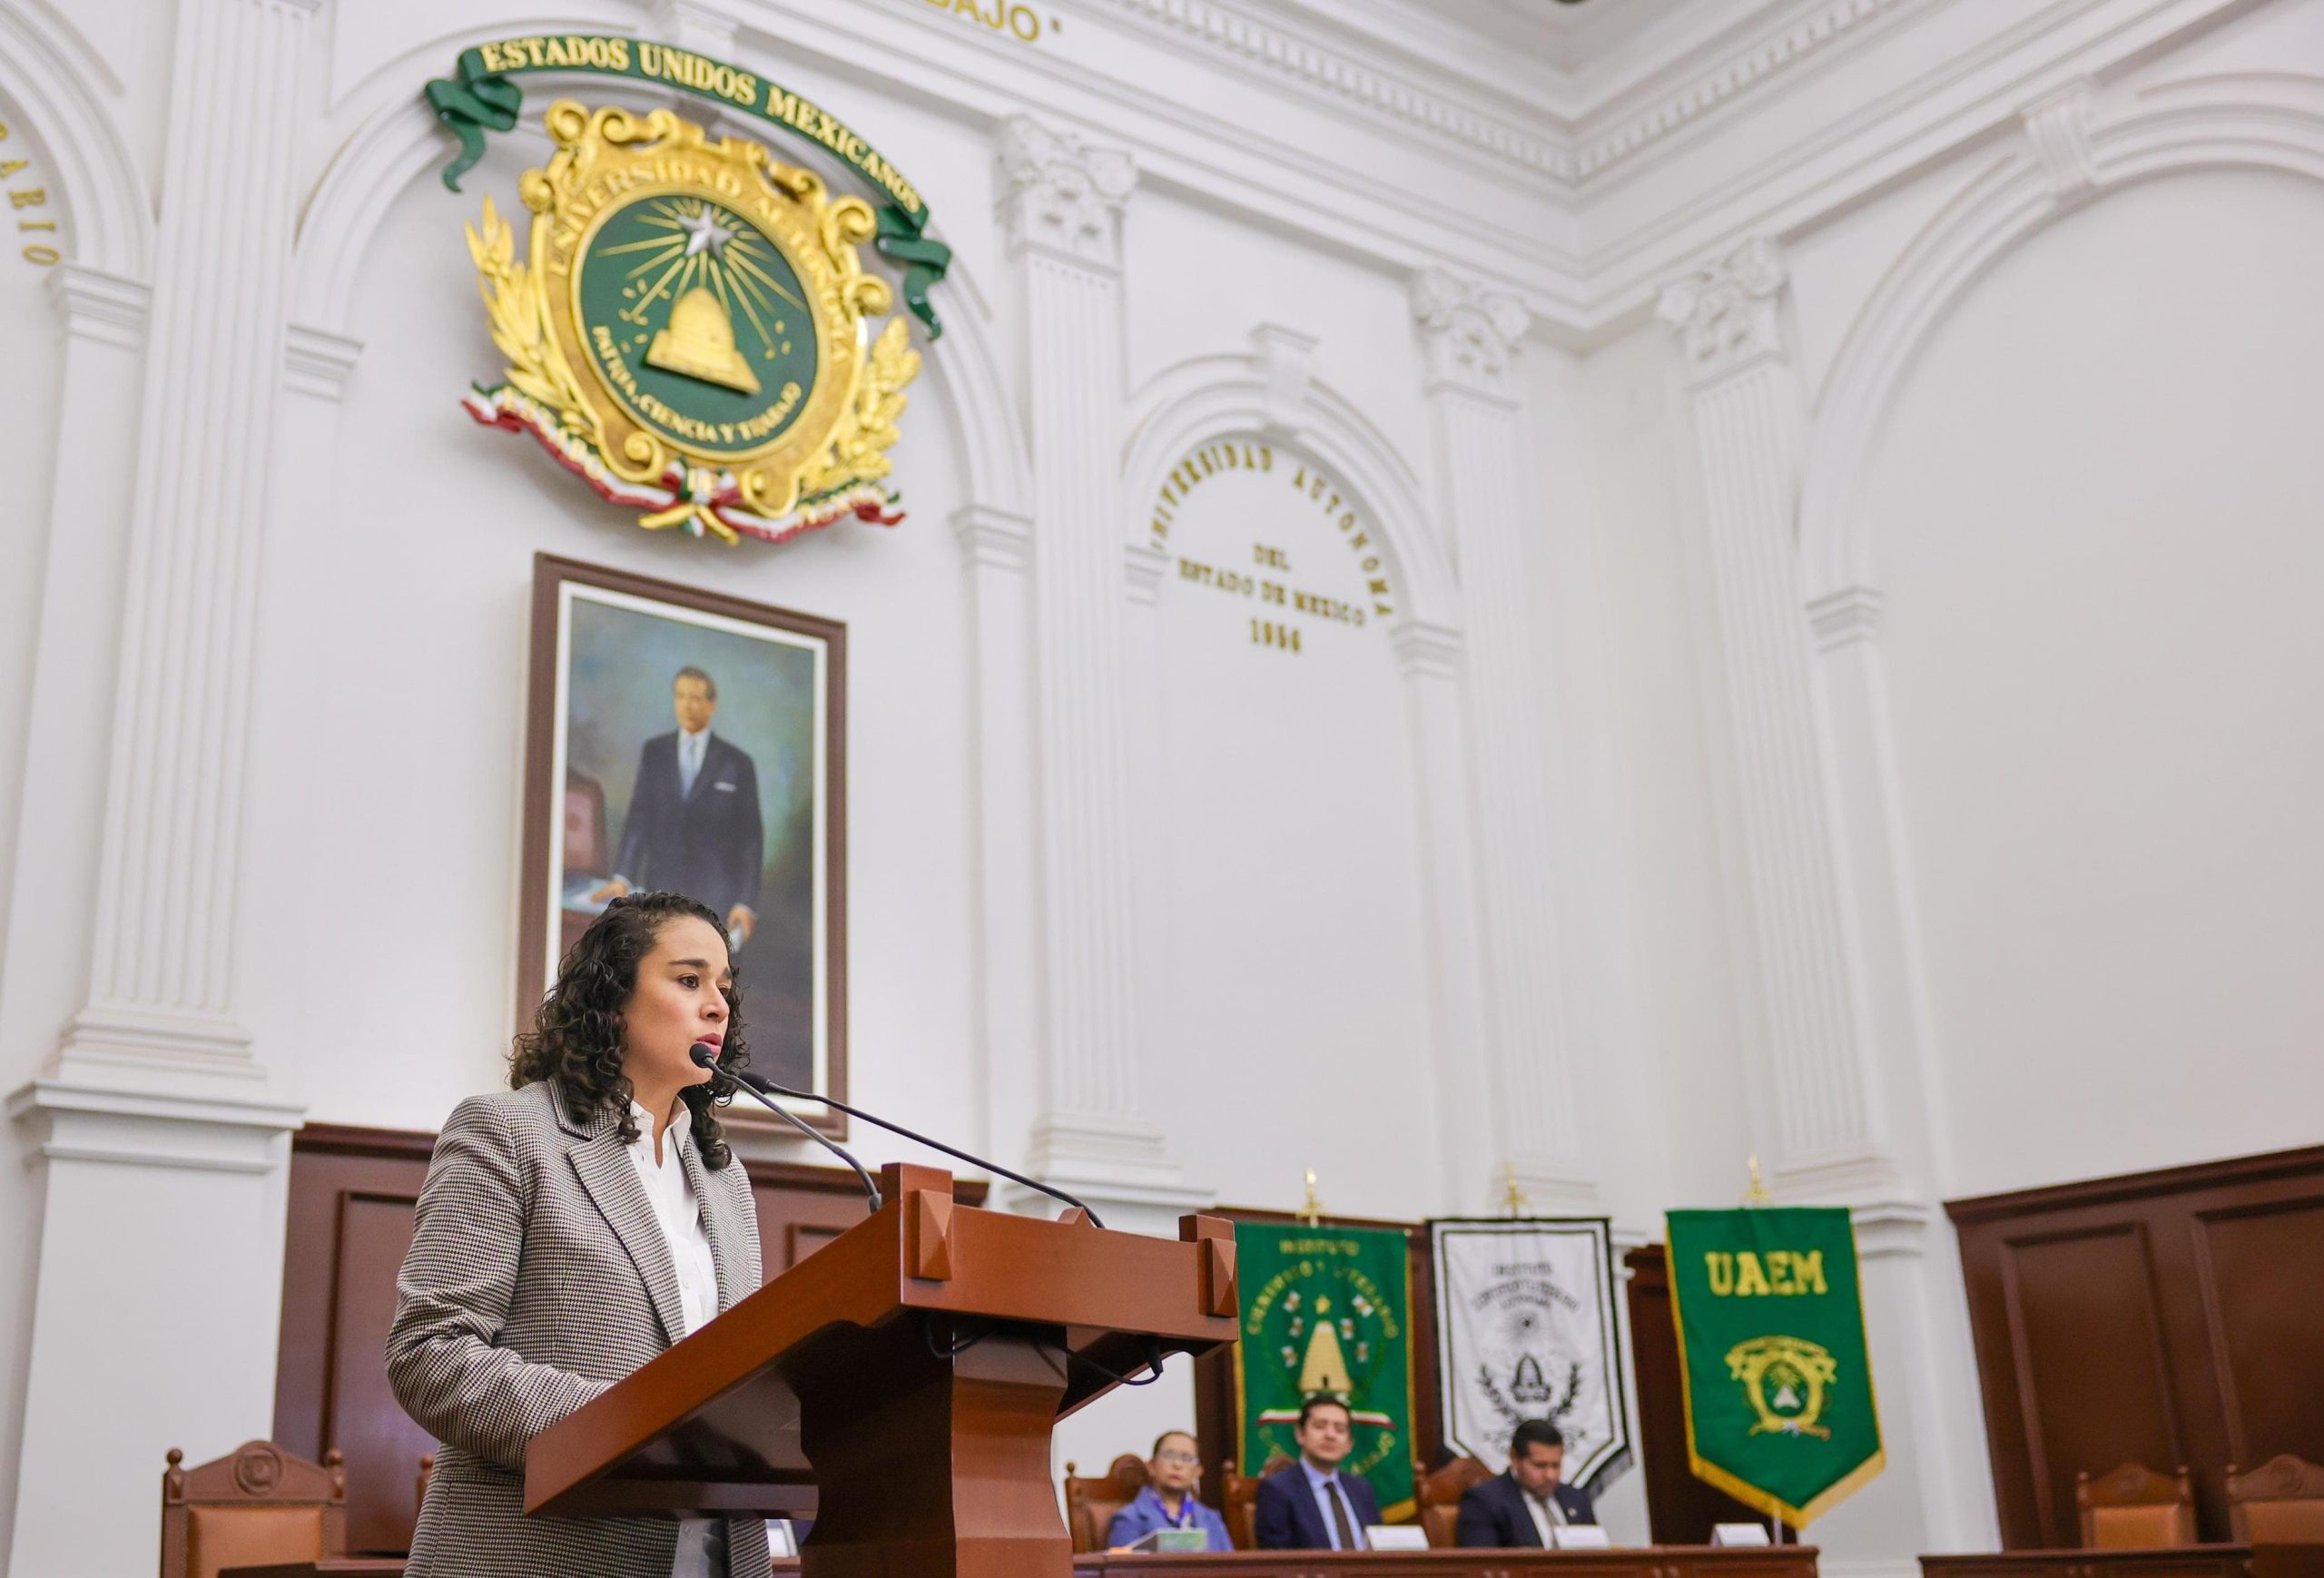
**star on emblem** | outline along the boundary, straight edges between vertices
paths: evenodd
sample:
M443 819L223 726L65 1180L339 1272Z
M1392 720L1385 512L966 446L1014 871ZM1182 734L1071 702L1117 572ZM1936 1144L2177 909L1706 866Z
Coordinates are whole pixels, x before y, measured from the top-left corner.
M684 256L691 257L705 251L723 257L723 247L736 232L719 224L713 210L705 204L692 214L679 219L678 225L689 234Z

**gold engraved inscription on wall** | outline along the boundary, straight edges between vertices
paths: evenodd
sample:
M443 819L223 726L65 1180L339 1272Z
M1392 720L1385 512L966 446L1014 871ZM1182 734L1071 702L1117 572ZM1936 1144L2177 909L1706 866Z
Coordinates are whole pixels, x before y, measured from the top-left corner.
M46 268L62 260L55 240L60 226L49 212L50 196L29 156L24 156L8 123L0 121L0 192L5 192L8 208L5 211L15 221L20 242L20 256L28 262Z
M1290 508L1317 510L1334 529L1362 579L1362 594L1353 597L1332 595L1298 583L1299 569L1284 546L1254 540L1231 562L1215 562L1172 552L1174 579L1254 603L1247 633L1250 645L1288 655L1300 655L1322 626L1354 629L1393 615L1395 596L1381 547L1361 522L1351 501L1331 478L1311 464L1288 456L1279 458L1270 445L1224 439L1198 449L1172 468L1157 493L1150 521L1154 546L1169 550L1171 527L1190 497L1212 478L1238 474L1278 478L1291 491Z
M950 13L966 24L980 24L995 34L1029 44L1039 43L1045 30L1044 18L1030 6L1004 0L926 0L927 4ZM1052 16L1046 21L1046 32L1061 32L1061 19Z

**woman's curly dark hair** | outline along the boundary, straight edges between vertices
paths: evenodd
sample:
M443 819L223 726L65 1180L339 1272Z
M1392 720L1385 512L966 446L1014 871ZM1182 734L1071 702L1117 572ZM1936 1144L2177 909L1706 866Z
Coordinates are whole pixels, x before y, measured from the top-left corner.
M711 924L733 954L725 926L710 908L676 893L655 892L614 899L562 960L556 983L537 1011L533 1027L516 1037L508 1074L512 1090L551 1079L575 1121L588 1123L608 1110L618 1115L622 1140L634 1141L640 1132L630 1110L634 1089L624 1072L622 1011L636 990L640 963L653 950L661 929L677 917L693 917ZM738 981L723 990L730 1011L713 1079L684 1089L680 1095L690 1109L694 1146L705 1167L714 1169L726 1166L731 1155L714 1110L730 1100L739 1086L731 1071L748 1064Z

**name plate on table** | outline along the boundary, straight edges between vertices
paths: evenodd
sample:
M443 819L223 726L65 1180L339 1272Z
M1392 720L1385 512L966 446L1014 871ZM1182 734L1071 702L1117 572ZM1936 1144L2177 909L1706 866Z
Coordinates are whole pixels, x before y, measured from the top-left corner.
M1559 1550L1573 1550L1587 1549L1604 1550L1612 1548L1610 1539L1605 1528L1592 1525L1568 1525L1553 1528L1554 1547Z
M1365 1528L1365 1541L1369 1549L1375 1551L1423 1551L1430 1549L1424 1529L1416 1524L1373 1524Z
M1209 1551L1207 1534L1202 1529L1164 1529L1153 1530L1125 1548L1135 1553L1199 1553Z
M1721 1523L1714 1525L1710 1543L1714 1546L1732 1547L1746 1546L1769 1546L1771 1542L1767 1529L1755 1524L1744 1523Z

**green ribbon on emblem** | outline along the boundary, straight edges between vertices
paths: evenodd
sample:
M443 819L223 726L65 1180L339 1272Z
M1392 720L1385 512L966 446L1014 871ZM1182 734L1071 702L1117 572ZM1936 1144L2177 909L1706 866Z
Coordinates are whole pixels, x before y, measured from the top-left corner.
M1344 1468L1371 1483L1385 1518L1396 1522L1413 1515L1414 1497L1411 1433L1413 1380L1409 1342L1410 1267L1408 1238L1398 1230L1245 1222L1236 1228L1238 1282L1245 1292L1236 1362L1240 1473L1257 1475L1275 1454L1297 1457L1295 1430L1301 1405L1309 1396L1326 1392L1347 1402L1353 1417L1354 1447Z
M1751 1208L1719 1211L1674 1211L1667 1216L1670 1290L1681 1357L1690 1467L1695 1474L1748 1504L1800 1529L1878 1474L1885 1465L1866 1338L1851 1217L1846 1208Z
M454 77L428 82L422 98L459 143L459 151L441 173L446 185L457 192L460 178L483 157L486 132L514 129L522 104L522 90L510 77L539 72L581 73L625 78L683 91L815 143L845 163L882 199L873 246L902 270L901 297L934 340L943 330L928 294L945 277L952 254L948 245L925 235L931 212L916 188L870 143L818 105L752 72L671 46L622 35L564 34L520 35L472 47L459 54Z

